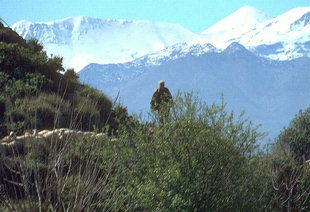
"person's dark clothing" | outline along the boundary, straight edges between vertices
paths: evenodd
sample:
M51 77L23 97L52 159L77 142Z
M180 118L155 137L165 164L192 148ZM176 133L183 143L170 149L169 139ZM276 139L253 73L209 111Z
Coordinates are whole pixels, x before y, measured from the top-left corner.
M157 88L152 97L151 104L151 109L154 111L160 111L160 110L165 108L168 109L171 107L172 101L172 96L168 88L165 87L161 88Z
M158 88L154 93L152 97L151 104L151 110L158 113L159 122L162 124L166 122L169 118L169 115L170 109L172 105L173 99L172 101L172 96L168 88L164 87L162 88Z

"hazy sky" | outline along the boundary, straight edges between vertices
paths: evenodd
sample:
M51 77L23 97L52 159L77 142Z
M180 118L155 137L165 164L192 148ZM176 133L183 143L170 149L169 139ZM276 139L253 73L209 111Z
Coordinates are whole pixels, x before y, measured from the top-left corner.
M206 29L215 23L233 12L242 6L249 5L275 16L296 7L306 6L310 6L310 0L0 0L0 17L10 25L21 20L27 20L33 22L50 21L65 18L71 16L85 16L97 18L127 19L130 20L149 20L181 24L195 32L200 32Z

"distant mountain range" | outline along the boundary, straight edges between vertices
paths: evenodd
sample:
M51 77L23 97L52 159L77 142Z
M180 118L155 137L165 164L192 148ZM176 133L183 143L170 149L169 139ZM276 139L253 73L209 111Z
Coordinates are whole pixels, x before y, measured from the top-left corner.
M73 17L62 20L45 23L31 23L27 21L21 21L11 27L25 39L36 38L44 45L48 53L56 55L60 55L64 57L65 66L73 67L78 71L90 63L94 62L103 64L125 62L129 61L155 51L161 50L166 47L178 43L187 42L200 39L197 35L182 26L175 24L162 23L147 21L108 20L83 17Z
M277 17L273 17L252 7L246 6L241 8L232 14L200 33L194 33L180 25L147 21L107 20L83 17L73 17L62 20L54 21L43 23L33 23L26 21L20 21L11 27L25 39L36 38L44 44L48 53L63 56L66 67L73 67L78 71L90 63L97 63L104 64L128 62L150 53L161 50L177 43L200 44L210 43L218 48L224 49L233 42L237 42L243 45L252 52L261 56L277 60L288 60L305 56L310 56L310 7L295 8Z
M229 108L237 112L245 111L247 116L257 124L262 124L262 129L270 133L270 138L278 134L281 129L289 122L300 109L304 109L310 106L310 58L305 57L287 61L274 61L257 56L238 43L233 43L224 50L220 51L210 44L190 46L185 44L173 46L159 52L142 57L131 62L120 64L90 64L78 73L83 83L89 84L115 97L117 92L120 91L121 101L132 112L145 112L149 110L149 102L159 80L164 79L174 95L179 91L198 91L200 97L208 103L219 102L222 93Z

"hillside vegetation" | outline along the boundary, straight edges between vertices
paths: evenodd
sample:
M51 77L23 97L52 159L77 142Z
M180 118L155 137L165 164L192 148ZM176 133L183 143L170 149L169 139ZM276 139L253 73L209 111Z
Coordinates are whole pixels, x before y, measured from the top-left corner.
M310 211L310 109L299 112L273 143L268 145L266 149L259 147L259 142L264 135L259 129L241 115L227 111L224 101L219 104L207 104L201 101L198 96L192 93L177 94L174 98L174 104L164 122L155 111L144 121L128 115L126 108L119 106L113 107L112 103L105 95L90 87L80 84L77 77L72 69L66 70L62 67L62 58L53 56L48 57L36 40L24 41L14 32L1 26L0 59L0 86L1 91L0 104L1 125L4 135L13 130L22 134L31 129L42 129L68 128L68 134L55 134L62 129L47 132L54 136L47 140L33 136L26 141L21 140L23 151L0 155L0 211L235 211ZM77 129L92 131L108 130L108 134L96 134L78 133Z
M0 113L1 117L0 122L2 136L12 130L19 132L29 129L51 129L57 127L67 127L74 122L74 128L88 130L101 129L108 121L112 108L112 102L106 95L86 85L80 84L78 78L73 69L64 69L62 63L62 58L58 56L48 56L41 45L35 40L24 41L17 33L6 27L0 25L0 104L1 108Z

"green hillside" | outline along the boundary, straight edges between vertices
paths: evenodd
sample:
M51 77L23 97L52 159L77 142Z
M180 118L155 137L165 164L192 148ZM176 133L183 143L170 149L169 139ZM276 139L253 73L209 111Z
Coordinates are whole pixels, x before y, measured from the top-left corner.
M12 130L20 132L26 129L51 129L57 127L68 127L74 123L74 128L88 130L101 129L107 122L112 109L112 102L106 95L86 85L82 85L79 80L73 69L64 69L62 62L62 58L58 56L48 56L41 45L35 40L26 41L8 27L0 26L0 94L1 136Z

